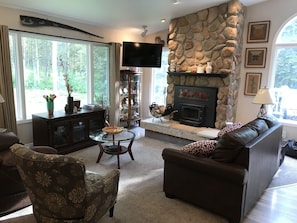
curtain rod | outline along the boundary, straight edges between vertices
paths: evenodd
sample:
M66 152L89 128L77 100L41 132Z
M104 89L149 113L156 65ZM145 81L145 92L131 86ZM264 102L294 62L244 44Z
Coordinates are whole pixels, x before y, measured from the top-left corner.
M112 44L111 43L107 43L98 41L90 40L86 40L77 38L69 37L59 36L57 35L47 34L35 32L22 30L14 29L10 29L8 30L22 32L33 34L43 35L45 36L56 37L60 38L69 39L81 41L90 42L103 44L108 45Z

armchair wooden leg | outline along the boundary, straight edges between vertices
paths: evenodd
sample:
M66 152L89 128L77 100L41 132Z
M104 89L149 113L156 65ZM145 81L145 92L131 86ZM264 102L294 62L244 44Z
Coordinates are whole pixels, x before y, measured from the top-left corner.
M109 210L109 217L113 217L114 210L114 206L112 206Z

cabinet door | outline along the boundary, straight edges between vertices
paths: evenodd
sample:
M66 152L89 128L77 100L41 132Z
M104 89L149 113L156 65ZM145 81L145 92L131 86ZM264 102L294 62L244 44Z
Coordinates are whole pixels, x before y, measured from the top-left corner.
M72 121L72 143L75 143L83 141L88 139L88 136L86 136L86 121L85 119L82 119L78 120Z
M95 113L97 114L90 117L89 118L89 134L90 134L94 132L100 131L103 127L104 129L105 121L105 111L101 111L97 113Z
M66 122L55 122L53 125L53 131L54 129L53 138L53 147L58 148L69 144L70 142L70 128L68 123Z

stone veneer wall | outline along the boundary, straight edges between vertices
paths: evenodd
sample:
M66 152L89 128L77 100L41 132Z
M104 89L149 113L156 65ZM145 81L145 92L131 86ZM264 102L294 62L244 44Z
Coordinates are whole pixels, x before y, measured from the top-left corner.
M171 20L169 28L168 41L168 46L170 50L168 61L169 63L173 60L178 65L180 65L180 71L196 72L197 66L201 64L205 67L207 62L212 62L213 73L222 74L228 74L226 78L214 77L202 77L184 74L185 75L168 75L167 80L168 82L166 104L174 104L174 84L196 86L219 87L216 113L217 111L215 126L217 128L221 128L225 125L226 121L235 121L240 75L240 71L242 44L242 37L244 25L245 7L237 0L232 1L213 7L182 17Z

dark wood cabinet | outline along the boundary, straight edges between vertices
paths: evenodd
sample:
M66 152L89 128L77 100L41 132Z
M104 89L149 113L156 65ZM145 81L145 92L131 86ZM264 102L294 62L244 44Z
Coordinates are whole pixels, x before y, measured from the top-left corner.
M50 118L47 113L34 114L32 115L33 133L33 142L34 146L39 145L45 145L50 146L58 150L58 154L64 154L69 153L95 144L97 143L89 138L90 133L100 130L104 127L105 119L105 110L98 110L94 111L86 110L81 110L80 112L72 114L67 114L63 111L55 111L54 116Z

